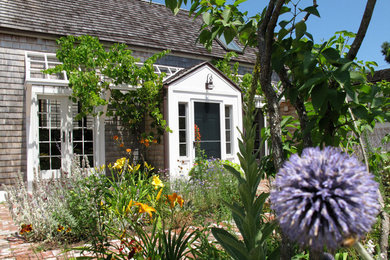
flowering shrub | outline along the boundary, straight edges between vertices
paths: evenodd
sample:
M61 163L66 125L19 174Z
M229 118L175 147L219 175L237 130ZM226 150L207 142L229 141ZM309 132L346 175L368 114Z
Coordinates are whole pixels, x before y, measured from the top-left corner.
M231 165L238 170L241 168L237 165L229 161L224 161L213 159L201 161L201 165L196 165L190 170L191 178L189 182L178 180L173 185L173 189L176 190L184 195L188 202L188 206L195 215L199 217L209 217L212 215L218 220L223 220L230 219L230 211L222 202L222 200L230 201L238 196L237 186L237 182L228 172L224 167L225 164ZM191 174L197 166L203 169L197 174Z
M378 197L378 184L373 180L373 176L368 173L364 165L355 158L343 153L337 148L327 147L322 151L318 148L308 148L304 149L301 156L293 155L280 170L276 176L271 196L272 208L276 211L281 228L292 240L296 241L301 245L309 246L315 251L322 251L325 246L332 251L348 241L355 241L368 232L375 221L379 210Z

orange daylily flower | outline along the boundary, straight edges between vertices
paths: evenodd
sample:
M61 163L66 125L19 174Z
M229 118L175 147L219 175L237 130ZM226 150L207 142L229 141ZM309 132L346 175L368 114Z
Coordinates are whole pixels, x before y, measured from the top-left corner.
M123 147L124 147L124 143L122 143L118 146Z
M171 195L167 195L167 197L170 203L170 207L173 208L174 208L177 197L177 193L172 193Z
M113 137L114 140L118 140L120 138L116 135L114 136Z
M153 143L157 143L157 140L155 139L153 139Z
M132 150L129 148L127 149L126 150L127 153L131 153Z
M170 207L171 209L174 208L176 201L180 206L181 207L182 207L184 203L184 199L180 196L177 195L177 193L172 193L171 195L167 195L168 200L170 203Z
M139 213L148 213L151 218L152 218L152 212L156 212L156 210L152 207L142 203L136 202L137 203L133 203L138 206L139 206Z
M184 200L181 196L180 196L178 196L177 199L177 201L181 208L182 206L183 208Z

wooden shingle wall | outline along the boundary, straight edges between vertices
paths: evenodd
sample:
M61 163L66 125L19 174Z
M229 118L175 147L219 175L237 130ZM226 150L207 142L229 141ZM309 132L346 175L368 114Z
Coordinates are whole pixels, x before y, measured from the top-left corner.
M25 51L35 51L54 52L56 45L54 41L42 39L3 34L0 33L0 184L14 184L16 176L20 172L26 173L26 142L25 119L25 90L24 86L25 68ZM0 185L0 190L4 189Z

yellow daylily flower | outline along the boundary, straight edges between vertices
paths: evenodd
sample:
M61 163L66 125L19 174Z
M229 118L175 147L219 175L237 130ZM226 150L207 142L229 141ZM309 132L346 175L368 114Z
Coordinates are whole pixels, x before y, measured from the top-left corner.
M152 185L155 187L156 191L159 187L163 188L164 186L163 182L159 179L159 176L155 175L151 178L153 178L152 183Z
M126 162L126 158L125 157L121 157L123 158L117 159L117 160L112 168L119 170L122 169Z
M163 189L164 188L161 188L157 195L156 200L157 201L160 199Z
M137 203L133 203L138 206L139 206L139 213L148 213L151 218L152 218L152 212L156 212L156 210L152 207L142 203L136 202Z

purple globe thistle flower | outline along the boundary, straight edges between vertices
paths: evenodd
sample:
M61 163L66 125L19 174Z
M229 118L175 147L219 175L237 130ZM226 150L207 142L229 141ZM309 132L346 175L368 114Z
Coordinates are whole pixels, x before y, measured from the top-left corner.
M337 249L348 238L357 238L368 232L375 221L379 210L378 195L378 184L373 180L373 176L367 172L366 167L354 157L352 157L336 148L327 147L322 151L318 148L307 148L303 150L301 157L294 155L285 163L276 176L270 196L272 208L276 213L282 230L291 240L296 241L302 246L308 246L317 251L321 251L325 246L331 250Z

